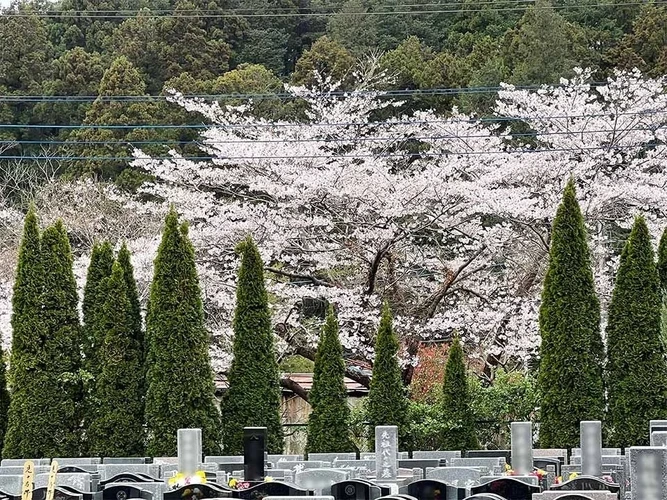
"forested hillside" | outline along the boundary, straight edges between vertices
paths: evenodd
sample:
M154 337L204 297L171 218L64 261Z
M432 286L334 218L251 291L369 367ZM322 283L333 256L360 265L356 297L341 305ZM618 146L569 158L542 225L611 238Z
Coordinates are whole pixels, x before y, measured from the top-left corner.
M391 111L402 115L429 108L446 115L455 105L464 111L483 115L491 109L500 81L525 86L556 84L577 66L593 68L593 81L602 81L615 69L639 68L648 78L667 74L667 8L664 2L605 0L475 0L419 2L414 0L77 0L15 0L0 17L0 148L5 162L39 162L47 156L60 174L77 176L91 174L132 190L145 178L142 172L127 169L131 144L158 156L174 148L186 155L201 155L195 143L204 120L164 101L168 89L234 104L242 102L237 94L255 98L255 113L271 118L303 118L303 109L283 88L283 83L316 86L313 69L340 82L344 92L358 61L373 53L392 80L388 90L405 103Z

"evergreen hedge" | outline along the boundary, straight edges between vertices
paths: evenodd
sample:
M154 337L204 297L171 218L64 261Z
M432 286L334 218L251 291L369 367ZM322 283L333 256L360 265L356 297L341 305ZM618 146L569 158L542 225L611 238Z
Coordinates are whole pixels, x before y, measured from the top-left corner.
M281 453L283 449L283 434L280 409L281 397L278 366L275 354L272 326L264 280L264 269L260 254L253 240L249 237L238 245L236 250L241 256L241 266L239 271L236 295L236 306L233 323L234 332L233 349L233 360L228 375L229 387L223 399L223 442L225 453L231 455L242 453L243 427L267 427L267 448L270 453Z
M608 399L607 427L609 431L609 445L616 447L640 446L649 444L649 431L647 422L652 419L658 419L667 417L667 368L665 364L664 347L661 338L661 303L660 278L655 263L649 230L643 217L637 217L628 240L623 249L608 314L607 336L608 348L607 382Z
M308 420L308 429L306 453L327 453L348 452L354 449L349 438L349 428L350 410L347 400L347 390L345 384L345 362L343 358L343 350L339 336L339 326L333 309L330 305L316 353L313 378L313 385L309 395L309 401L312 411Z
M449 355L445 367L443 384L442 411L442 419L446 425L447 429L442 438L442 449L449 450L469 450L478 448L478 442L476 434L474 415L472 410L470 389L468 383L463 350L458 335L453 341L449 351Z
M402 447L407 445L409 437L409 423L408 415L409 403L403 383L401 371L398 360L399 341L393 329L391 313L389 307L385 302L382 310L380 323L375 344L375 356L369 393L366 403L367 416L370 426L370 442L374 444L374 433L373 428L377 426L399 426L399 440Z
M82 390L80 372L82 335L79 321L77 285L73 271L73 258L67 233L63 223L60 220L43 232L41 245L43 258L44 284L41 315L45 334L43 348L40 358L45 376L45 384L36 402L41 407L45 417L42 423L44 427L41 457L75 457L79 455L80 447L80 428L82 409Z
M596 293L583 217L576 198L574 180L570 179L565 189L553 223L548 267L544 283L539 318L539 326L542 339L538 385L542 391L540 424L540 445L544 448L568 448L580 446L579 423L583 420L602 420L604 413L604 392L603 373L604 351L600 328L600 305Z
M177 452L177 431L181 428L202 428L204 453L211 455L219 453L220 416L216 408L214 380L209 355L209 337L204 325L204 314L200 288L196 270L194 250L187 234L187 225L179 226L177 212L172 208L166 218L161 242L154 263L154 274L151 286L146 328L148 343L147 393L145 410L147 430L147 454L151 456L175 456Z
M103 280L97 289L97 298L99 305L95 322L99 331L105 333L99 352L100 365L94 390L96 404L93 418L89 428L89 451L94 456L144 456L143 415L143 387L142 346L136 337L133 317L122 266L117 260L113 265L111 276Z
M38 399L44 390L43 367L40 360L44 338L43 325L41 318L41 303L44 281L39 225L34 207L30 207L25 219L22 239L20 245L12 299L12 344L9 376L12 395L8 412L8 420L3 449L2 458L43 457L43 422L49 417L38 404Z

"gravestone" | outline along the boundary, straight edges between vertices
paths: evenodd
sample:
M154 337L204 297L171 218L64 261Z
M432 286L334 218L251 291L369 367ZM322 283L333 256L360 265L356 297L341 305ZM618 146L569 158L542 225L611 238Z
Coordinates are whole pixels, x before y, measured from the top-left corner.
M263 500L291 500L295 498L299 498L300 497L280 496L268 496L263 498L265 499ZM310 496L309 495L308 500L335 500L333 496Z
M494 467L501 467L504 469L506 463L504 458L452 458L450 466L461 467L469 467L480 468L480 470L483 474L487 474L489 471L493 471Z
M113 483L134 483L155 482L157 478L152 478L142 474L130 473L122 473L114 476L108 479L100 481L100 484L103 486Z
M100 475L97 472L97 465L82 465L76 466L71 465L67 466L63 466L58 468L57 473L61 474L61 473L65 474L70 473L86 473L90 474L94 473Z
M232 463L243 464L244 460L244 456L206 456L204 459L204 463Z
M609 491L617 494L620 490L620 485L613 483L609 483L595 476L578 476L578 477L558 485L553 485L551 489L553 490L572 491Z
M192 475L197 472L203 456L202 447L202 433L201 429L178 429L177 434L178 466L178 472L188 476Z
M580 424L580 438L582 474L590 476L602 476L602 444L601 421L582 421Z
M332 485L331 490L332 495L337 500L375 500L384 495L383 490L378 486L368 481L358 480L347 480L342 482Z
M651 436L654 432L663 431L667 431L667 420L650 420L649 425L650 434ZM652 444L651 442L651 446L655 446Z
M332 463L338 460L356 460L356 453L308 453L308 461L319 461Z
M295 477L295 485L313 492L316 496L330 495L332 485L349 479L349 473L340 470L326 469L310 469L296 472Z
M398 468L417 469L421 469L425 475L427 469L438 467L440 464L440 460L436 459L398 459Z
M80 492L96 492L99 481L96 477L94 480L89 473L72 473L70 474L58 474L56 478L56 485L60 487L66 486L74 489ZM48 486L49 474L37 474L34 478L34 484L36 488L44 487Z
M556 477L561 475L561 461L557 458L546 458L548 457L536 458L534 456L533 463L534 467L542 470L547 471L549 466L553 466Z
M145 457L104 457L102 460L102 464L107 464L116 465L123 464L121 465L130 464L148 464L149 459Z
M71 489L64 487L55 487L54 493L53 500L84 500L86 496L82 493L73 491ZM47 496L47 487L43 487L34 489L32 496L32 500L46 500Z
M153 464L104 464L99 466L98 465L102 480L106 480L120 474L130 473L147 475L153 478L160 478L160 466Z
M511 422L511 451L512 455L511 462L512 468L517 475L525 475L530 474L533 470L532 441L532 422Z
M236 498L247 500L257 500L268 496L295 497L308 496L309 492L305 489L299 488L294 485L282 482L274 481L260 483L243 490L235 490L233 494L235 499ZM172 500L165 497L165 500Z
M468 497L467 496L465 500L505 500L504 498L495 494L484 493L480 494L476 494Z
M263 481L265 474L265 451L266 435L267 431L266 427L248 427L244 429L243 441L244 449L244 472L246 481Z
M193 485L186 485L180 488L168 491L163 494L163 500L195 500L213 498L231 498L234 490L213 484L195 484Z
M541 489L537 486L531 485L516 479L509 477L502 477L471 488L471 493L475 494L480 493L493 493L499 495L507 500L531 500L533 493L539 493Z
M651 446L660 447L667 447L667 431L655 431L651 433Z
M102 500L119 500L136 499L153 500L153 494L149 491L140 488L131 484L127 484L125 485L117 485L109 488L105 488L102 493Z
M505 458L506 462L510 464L511 458L511 450L470 450L465 453L465 458L497 458L501 457Z
M10 495L16 495L20 496L21 494L23 482L23 475L16 474L12 475L0 475L0 491L4 492Z
M413 496L421 500L460 500L464 499L467 493L466 488L453 486L441 481L433 479L425 479L412 482L407 487L407 494Z
M442 481L456 487L464 487L469 488L480 483L481 474L479 469L460 467L445 467L428 470L426 479L434 479Z
M631 447L629 453L631 488L631 500L667 500L667 448L647 447Z
M376 426L375 432L376 468L376 480L381 480L392 481L397 479L397 472L398 434L398 426Z

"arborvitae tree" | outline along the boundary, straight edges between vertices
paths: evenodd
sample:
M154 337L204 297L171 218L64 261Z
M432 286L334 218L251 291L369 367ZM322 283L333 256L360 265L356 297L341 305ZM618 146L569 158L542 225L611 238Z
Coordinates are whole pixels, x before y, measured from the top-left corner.
M100 330L106 332L103 342L100 346L100 370L95 383L95 397L96 405L93 418L89 428L89 451L94 456L144 456L143 409L143 388L142 347L135 334L132 313L122 266L116 260L110 277L104 279L97 290L100 306L97 312L96 324Z
M264 281L264 269L260 254L253 240L249 237L238 245L236 250L242 257L238 278L234 319L233 360L228 376L229 388L223 399L223 443L226 454L239 454L243 451L242 438L244 427L267 427L267 448L270 453L281 453L283 448L283 434L281 422L280 405L281 395L278 366L274 349L274 343L267 294Z
M600 328L600 304L596 294L586 231L582 214L576 198L574 180L570 179L564 191L563 198L553 222L549 263L544 283L539 318L540 333L542 338L540 353L539 386L542 392L541 410L540 443L542 447L569 448L579 446L579 423L583 420L601 420L604 415L604 393L603 372L604 350Z
M37 375L42 368L40 362L43 333L43 325L41 321L41 299L44 281L38 222L33 206L26 216L19 255L12 300L12 339L10 380L12 389L12 397L9 408L7 425L2 456L6 458L36 457L42 456L43 420L49 414L39 410L40 406L38 399L44 389L41 384L42 380Z
M105 299L99 296L98 290L102 281L110 276L114 259L112 245L106 241L100 244L96 243L92 249L90 262L87 272L83 298L83 350L85 358L84 366L94 377L99 371L99 351L103 338L95 338L96 327L95 320L98 316L98 311Z
M666 228L661 237L658 250L658 258L657 267L661 285L662 306L661 307L661 337L664 345L667 346L667 230Z
M607 382L608 398L607 426L609 430L609 445L617 447L649 445L649 435L647 423L650 419L666 418L667 414L667 368L664 358L664 348L660 336L661 306L660 280L656 266L648 228L643 217L637 217L628 240L623 249L608 314L607 336L608 348Z
M370 441L374 442L374 433L372 429L377 426L394 425L399 427L399 439L404 446L407 442L408 436L408 403L398 360L399 341L393 329L391 311L386 303L383 308L375 346L375 356L369 393L367 401L367 414L371 429Z
M350 409L347 402L347 392L345 384L345 363L343 357L343 349L340 341L338 323L332 306L330 306L316 353L312 388L309 395L309 400L312 410L308 420L307 453L325 453L348 452L354 449L349 438L349 427Z
M186 224L179 227L177 212L172 208L166 218L162 239L154 264L154 272L147 318L148 360L146 406L145 411L148 434L147 453L151 456L175 456L177 449L177 429L182 428L202 428L203 446L205 454L219 454L219 438L220 416L215 404L215 388L209 354L209 337L204 325L204 315L200 288L195 263L194 249L189 239Z
M134 333L134 337L139 343L142 349L142 362L145 356L145 344L142 326L141 309L136 281L134 275L134 270L131 261L131 253L124 242L118 253L117 260L123 270L123 274L126 286L127 296L129 302L130 314L132 321L132 330Z
M41 398L37 403L43 410L45 417L42 423L45 429L41 456L52 457L77 457L80 450L80 434L82 390L79 371L81 366L81 328L79 322L77 286L73 270L73 258L67 232L62 222L58 221L55 225L48 228L43 233L41 246L43 259L44 285L41 316L44 324L45 338L41 360L43 364L46 379Z
M478 448L478 443L475 431L475 423L471 407L471 397L468 383L463 351L458 335L453 340L445 367L443 386L442 411L442 420L447 423L449 428L442 438L442 449L449 450L468 450Z

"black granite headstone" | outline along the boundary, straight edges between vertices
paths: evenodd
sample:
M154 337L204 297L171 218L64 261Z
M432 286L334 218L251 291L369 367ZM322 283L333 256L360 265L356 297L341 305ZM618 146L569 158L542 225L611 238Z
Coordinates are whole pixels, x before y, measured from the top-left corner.
M99 482L101 486L105 486L106 484L117 483L138 483L155 482L159 482L159 479L152 478L148 475L133 473L123 473L115 475L111 478Z
M265 446L267 429L265 427L257 428L244 428L243 442L244 448L244 475L245 481L263 481L265 476Z
M407 487L407 493L421 500L459 500L465 498L466 492L465 488L460 488L449 485L445 482L434 479L425 479L412 482Z
M470 450L465 453L465 457L470 458L505 458L506 463L511 463L511 450Z
M561 475L561 461L557 458L534 458L533 463L534 467L546 471L548 466L555 466L555 476L557 477Z
M467 497L463 500L505 500L504 498L498 495L489 493L480 493L482 494L477 494Z
M54 496L54 500L84 500L84 494L80 492L76 492L66 487L59 486L55 488ZM32 499L35 500L45 500L47 492L47 487L43 487L34 489Z
M109 487L104 489L102 493L102 500L118 500L137 499L139 498L147 500L153 500L153 493L130 484L124 484Z
M563 496L559 496L557 500L592 500L592 498L583 494L576 494L572 493L574 494L567 494Z
M79 473L90 474L91 472L92 471L83 470L85 469L75 466L62 466L64 467L60 467L57 471L59 473Z
M471 493L475 494L480 493L493 493L502 497L506 500L532 500L532 493L539 493L540 489L538 486L530 485L514 478L508 477L498 478L478 486L472 487Z
M14 495L6 493L2 491L0 491L0 500L21 500L21 495Z
M336 483L331 488L331 495L337 500L375 500L389 493L384 493L380 487L368 481L352 479Z
M163 496L163 500L196 500L218 498L231 498L233 494L233 490L218 485L210 484L194 484L192 485L187 485L177 489L166 491Z
M620 485L607 482L595 476L579 476L571 480L551 487L552 490L569 491L609 491L613 493L618 493L620 490Z
M270 481L257 484L249 488L242 490L233 490L233 497L246 500L259 500L268 496L312 496L312 492L298 487L292 484L278 481Z

